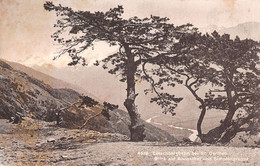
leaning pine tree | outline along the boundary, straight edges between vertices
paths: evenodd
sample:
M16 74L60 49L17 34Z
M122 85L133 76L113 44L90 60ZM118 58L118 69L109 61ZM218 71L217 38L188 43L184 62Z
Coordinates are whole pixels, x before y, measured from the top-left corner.
M256 135L259 131L260 109L259 111L260 97L259 93L260 89L259 85L260 81L259 73L260 75L259 64L260 66L259 55L260 50L258 42L248 39L242 40L238 37L232 40L228 34L220 35L215 31L212 35L207 37L207 40L204 40L206 48L209 48L207 55L208 59L216 68L217 72L213 75L218 82L218 87L208 93L206 97L206 104L209 109L213 108L227 111L225 118L221 121L221 125L211 130L203 136L206 142L214 143L219 142L224 144L227 143L237 135L237 133L244 132L250 135Z
M237 37L232 40L228 34L220 35L215 31L210 35L202 35L194 31L195 34L183 35L175 46L179 48L176 52L176 57L161 56L154 64L161 67L157 70L153 70L153 74L159 76L159 81L155 85L159 87L166 83L171 85L175 82L182 84L186 87L200 104L201 112L197 122L198 137L204 142L211 143L220 143L224 144L228 143L239 133L243 132L250 136L255 135L259 132L260 112L259 108L260 101L260 97L259 93L260 89L259 50L259 43L249 39L242 40ZM212 129L207 133L203 133L202 128L204 117L210 109L224 110L227 112L225 118L221 121L220 125ZM210 88L203 98L197 91L205 87Z
M76 11L68 7L64 7L60 5L56 6L51 2L46 2L43 7L48 11L55 11L58 18L57 23L53 26L59 29L52 35L53 39L63 46L63 48L60 55L54 58L59 57L64 54L70 55L72 62L67 65L74 65L78 64L87 65L84 57L79 55L85 50L93 46L94 42L104 41L113 46L119 46L118 52L109 56L102 61L96 63L97 65L102 63L104 69L109 68L109 73L114 74L118 73L122 77L121 81L126 82L127 86L127 96L124 104L129 114L131 122L129 127L130 131L130 137L131 141L143 141L144 137L144 125L140 123L140 119L135 102L136 96L138 95L135 90L135 84L137 79L140 79L141 75L140 74L141 70L139 67L142 63L146 63L149 61L155 61L157 57L172 54L172 43L177 42L176 37L183 33L186 33L190 26L189 24L177 27L172 24L167 23L168 18L161 18L156 16L152 16L148 18L139 19L138 17L127 19L122 18L123 11L123 7L119 6L106 12L102 12ZM178 103L182 99L176 98L172 95L170 97L174 103Z

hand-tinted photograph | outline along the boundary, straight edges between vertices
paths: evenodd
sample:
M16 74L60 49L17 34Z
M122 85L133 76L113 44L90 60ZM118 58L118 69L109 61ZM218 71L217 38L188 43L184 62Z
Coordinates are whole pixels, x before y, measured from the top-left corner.
M109 0L0 0L0 165L7 166L19 165L42 166L48 165L67 166L164 166L168 165L193 166L221 166L260 165L260 4L260 0Z

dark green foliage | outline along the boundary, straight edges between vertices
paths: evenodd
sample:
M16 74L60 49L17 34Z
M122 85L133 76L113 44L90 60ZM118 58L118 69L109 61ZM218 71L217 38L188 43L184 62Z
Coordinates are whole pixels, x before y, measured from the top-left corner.
M98 104L99 102L87 96L80 96L80 97L82 101L80 105L79 106L79 107L83 107L85 105L87 107L92 107Z
M114 109L118 109L118 105L116 105L106 102L103 103L104 108L102 110L101 114L107 118L107 120L111 120L110 119L109 111L113 111Z

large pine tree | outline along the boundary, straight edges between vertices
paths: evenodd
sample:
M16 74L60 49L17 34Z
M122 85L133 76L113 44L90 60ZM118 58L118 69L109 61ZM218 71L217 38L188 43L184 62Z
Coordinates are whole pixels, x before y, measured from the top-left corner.
M137 77L140 77L140 65L149 61L156 61L157 57L172 54L173 48L171 44L177 42L176 38L189 29L190 25L185 25L176 27L172 24L168 23L168 18L162 18L155 16L141 19L136 16L125 20L122 16L123 12L123 7L119 6L106 12L101 12L77 11L70 8L59 5L55 5L51 2L46 2L43 7L48 11L55 11L58 18L57 23L53 26L58 29L52 36L52 38L63 46L60 56L66 54L71 57L72 61L69 65L75 65L81 63L82 65L86 65L86 61L82 53L90 47L92 47L94 42L104 41L113 46L115 45L119 46L118 52L105 58L101 63L103 63L103 68L110 68L109 73L114 74L119 73L122 77L121 81L126 81L127 87L127 95L124 104L129 114L131 122L129 127L132 141L141 141L145 138L143 124L141 124L135 101L137 95L135 88ZM180 100L173 97L171 97L177 104ZM100 62L96 62L97 66Z
M237 37L232 40L228 34L220 35L215 31L210 35L202 35L197 32L192 33L194 34L182 35L179 42L175 44L176 52L174 57L163 56L154 63L160 67L159 70L155 70L154 74L160 78L156 85L159 87L166 83L172 85L177 82L184 85L191 93L200 104L201 113L197 123L198 136L201 138L202 142L214 143L218 142L226 144L240 132L246 132L252 134L256 134L259 129L259 119L260 115L259 106L260 98L259 93L260 89L259 85L260 81L259 60L259 43L249 39L241 40ZM217 126L206 134L202 131L201 127L205 114L211 109L215 109L228 111L225 117L221 122L220 126ZM198 89L206 87L203 85L212 86L207 94L205 94L205 97L198 94Z

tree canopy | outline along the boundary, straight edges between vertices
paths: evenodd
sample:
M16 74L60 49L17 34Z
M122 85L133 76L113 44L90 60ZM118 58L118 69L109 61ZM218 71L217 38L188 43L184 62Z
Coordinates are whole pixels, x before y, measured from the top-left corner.
M237 37L232 40L228 34L220 35L215 31L211 36L208 37L208 42L204 44L209 48L208 55L209 60L215 67L217 71L214 75L216 79L215 83L220 87L215 90L211 90L206 96L206 104L208 108L214 108L223 110L227 110L227 114L219 127L212 130L206 135L209 139L210 142L216 142L227 143L239 132L245 131L248 132L256 131L257 127L259 131L259 122L258 124L260 113L258 108L260 99L259 92L260 75L259 47L259 43L249 39L241 40ZM213 134L215 138L211 138Z
M126 61L124 45L128 45L131 49L131 53L135 55L140 60L135 63L141 63L140 59L145 59L153 57L160 54L166 54L174 48L169 47L169 42L174 42L177 36L185 32L191 25L189 24L176 27L172 24L166 22L170 19L153 16L141 19L137 17L133 17L128 19L123 19L122 15L124 11L122 6L120 6L113 8L106 12L102 12L76 11L68 7L64 7L60 5L56 6L51 2L46 2L43 7L49 11L55 11L57 16L59 18L54 26L58 29L52 36L52 38L63 46L63 47L59 56L55 57L56 58L64 54L68 54L72 59L72 62L68 65L75 65L79 63L86 65L86 60L81 53L88 48L93 46L94 41L105 41L111 45L119 45L120 47L118 52L110 56L108 60L114 63L124 62ZM115 67L121 68L119 64Z
M190 24L178 26L168 23L169 19L156 16L152 16L140 19L136 16L125 20L122 16L124 11L122 5L105 12L76 11L68 7L64 7L60 5L55 5L51 2L46 2L43 7L48 11L55 11L58 18L57 23L53 26L58 29L52 36L53 39L63 46L60 53L55 59L65 54L69 55L72 60L68 65L74 65L78 64L87 65L85 57L82 55L83 51L94 46L93 42L104 41L113 46L119 46L118 52L117 52L109 56L100 62L95 62L98 66L101 62L104 69L109 68L109 73L113 74L117 74L121 76L121 81L126 81L127 87L127 97L124 104L129 114L131 120L131 124L129 127L131 135L131 140L143 140L144 136L143 134L144 130L143 126L140 122L140 118L135 103L135 98L139 94L135 92L135 84L136 80L141 78L142 68L139 68L141 64L151 61L155 61L158 57L171 54L174 49L172 42L173 43L177 42L180 35L184 33L188 33L193 30ZM171 109L175 109L176 105L181 99L177 98L173 95L170 96L172 102L174 103ZM169 98L169 95L165 96Z
M259 84L260 80L259 75L259 43L249 39L241 40L237 37L232 40L228 34L220 35L216 32L214 32L210 35L202 35L197 32L193 34L186 34L181 37L179 43L174 45L179 48L176 53L180 56L169 57L165 56L155 63L160 66L160 69L153 73L160 77L159 84L161 85L166 82L177 82L184 85L191 93L200 104L201 113L197 124L198 136L205 142L215 143L216 142L227 143L239 132L245 131L254 133L259 126L259 105L260 98L259 93ZM206 134L203 134L201 127L202 122L207 110L211 109L227 110L226 118L221 121L221 125L213 129ZM212 88L205 95L205 97L199 95L196 91L210 84Z
M103 41L107 42L110 46L118 46L118 51L100 61L95 62L96 66L102 64L103 69L109 69L108 73L122 76L120 81L126 82L127 88L126 87L127 95L124 104L129 114L131 122L129 127L132 141L141 141L145 138L144 131L144 127L141 123L135 102L137 95L135 88L135 84L138 79L145 80L151 83L151 88L145 92L154 92L158 95L152 98L150 102L155 102L163 108L165 113L170 112L173 116L175 108L182 98L177 97L173 94L163 87L173 87L177 84L183 84L200 104L201 113L197 125L198 135L203 142L215 143L217 142L226 143L232 139L240 131L253 132L258 131L259 125L259 43L249 39L242 40L237 37L232 40L228 34L221 35L216 32L210 34L202 35L190 24L175 26L169 22L169 18L154 16L144 18L132 17L128 19L123 18L124 11L122 6L115 7L105 12L76 11L71 8L59 5L55 5L51 2L46 2L43 7L48 11L54 11L58 18L57 22L54 26L57 30L51 37L62 46L60 53L55 59L66 54L71 57L71 62L67 65L76 65L78 64L87 65L86 59L83 53L86 49L93 48L95 42ZM205 134L200 128L206 112L211 109L227 110L226 118L222 120L220 125ZM198 95L198 90L204 86L211 84L213 88L203 97ZM152 64L152 67L146 67Z

